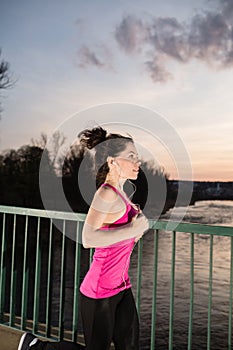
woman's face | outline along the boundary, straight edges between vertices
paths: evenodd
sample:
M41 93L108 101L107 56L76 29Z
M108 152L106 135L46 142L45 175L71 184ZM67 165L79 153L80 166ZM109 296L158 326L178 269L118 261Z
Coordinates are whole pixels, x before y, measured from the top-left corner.
M138 154L134 144L132 142L128 142L124 151L121 152L118 156L114 158L115 160L116 165L119 172L120 177L127 179L136 179L138 175L139 171L139 167L141 163L138 157Z

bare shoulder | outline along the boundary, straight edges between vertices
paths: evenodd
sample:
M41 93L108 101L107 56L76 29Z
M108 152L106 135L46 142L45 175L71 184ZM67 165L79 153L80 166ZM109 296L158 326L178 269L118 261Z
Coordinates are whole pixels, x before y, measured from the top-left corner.
M118 196L117 194L111 187L107 186L102 186L100 187L99 187L95 194L95 197L100 199L105 200L109 202L115 201L116 200Z
M108 186L102 186L100 187L99 187L94 196L93 200L91 204L91 208L94 209L99 212L104 213L113 213L118 212L123 210L125 206L125 204L118 194L110 187Z

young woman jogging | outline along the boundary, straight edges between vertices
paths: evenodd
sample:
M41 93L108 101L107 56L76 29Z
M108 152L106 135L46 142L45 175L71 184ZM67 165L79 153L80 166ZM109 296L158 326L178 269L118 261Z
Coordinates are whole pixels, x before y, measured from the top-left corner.
M82 235L84 248L95 248L92 263L80 287L81 314L85 341L85 349L90 350L109 350L112 341L116 350L139 350L139 321L128 273L131 253L135 245L148 228L148 221L139 208L129 198L123 188L125 181L137 179L140 165L137 150L131 137L108 132L100 126L92 129L86 129L79 134L80 144L85 149L95 149L96 184L97 188L85 220ZM65 350L73 350L84 349L81 345L70 342L42 342L30 333L25 333L21 339L18 350L50 350L54 349Z

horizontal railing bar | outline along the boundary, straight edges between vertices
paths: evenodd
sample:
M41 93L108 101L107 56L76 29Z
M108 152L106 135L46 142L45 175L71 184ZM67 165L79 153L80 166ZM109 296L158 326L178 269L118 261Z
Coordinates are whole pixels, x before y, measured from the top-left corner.
M0 212L8 214L26 215L31 216L47 218L58 219L64 220L79 221L84 221L86 216L86 214L70 212L55 211L40 209L35 209L19 207L7 206L0 206Z
M227 226L223 226L211 225L203 224L191 223L181 222L181 223L173 221L156 221L150 220L150 228L155 229L163 230L167 231L171 231L175 230L177 232L191 233L200 234L213 235L224 236L228 236L232 237L233 235L233 227Z
M169 231L184 232L189 233L225 236L229 236L233 237L233 227L227 226L222 226L202 224L182 222L169 221L165 221L161 220L155 221L149 218L150 228L155 229ZM19 207L7 206L0 206L0 212L8 214L12 214L25 215L48 218L53 219L69 220L74 221L84 221L87 214L81 213L67 212L59 211L55 211L40 209L35 209Z

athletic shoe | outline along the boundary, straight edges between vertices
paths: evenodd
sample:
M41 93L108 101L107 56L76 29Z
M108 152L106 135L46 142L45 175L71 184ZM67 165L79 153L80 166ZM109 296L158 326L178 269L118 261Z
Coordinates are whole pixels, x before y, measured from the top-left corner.
M18 350L28 350L40 340L32 334L27 332L22 335L22 336L19 343Z

